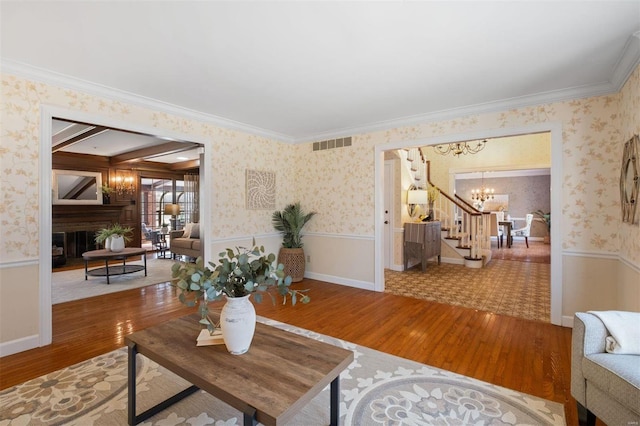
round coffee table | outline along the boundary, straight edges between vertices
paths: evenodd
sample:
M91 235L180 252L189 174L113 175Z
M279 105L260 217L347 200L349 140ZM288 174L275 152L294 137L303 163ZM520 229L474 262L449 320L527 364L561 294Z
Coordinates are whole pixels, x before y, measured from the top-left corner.
M101 276L107 278L107 284L110 284L109 276L128 274L144 270L147 277L147 269L146 254L147 250L143 248L136 248L128 247L119 252L115 252L108 250L95 250L82 253L85 264L85 281L90 276ZM126 257L141 255L145 265L126 265ZM105 267L88 270L88 262L91 260L105 260ZM109 260L122 260L122 265L115 265L109 266Z

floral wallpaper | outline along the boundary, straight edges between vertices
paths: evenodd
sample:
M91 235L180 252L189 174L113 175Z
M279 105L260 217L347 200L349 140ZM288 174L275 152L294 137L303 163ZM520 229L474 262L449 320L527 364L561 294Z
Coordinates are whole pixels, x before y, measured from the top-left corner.
M0 166L2 170L0 177L0 224L3 230L0 257L6 262L38 258L39 206L39 168L40 106L44 103L63 107L119 120L200 137L212 141L204 151L212 160L213 187L211 188L212 216L209 220L215 238L237 237L273 232L269 212L245 210L245 169L254 169L277 172L276 205L283 206L290 201L295 189L292 168L295 153L291 146L274 140L230 130L117 101L110 100L9 75L2 75L0 107Z
M317 218L309 223L308 232L372 237L374 232L374 147L379 144L487 129L511 127L548 122L561 122L563 127L563 194L562 219L553 223L561 227L562 247L566 250L601 253L618 253L636 265L640 265L640 233L638 225L621 224L618 185L623 144L635 133L640 133L640 70L636 69L619 94L540 105L355 135L352 146L314 152L311 144L291 145L128 104L3 74L0 104L0 164L1 168L0 219L3 242L0 248L0 257L6 262L38 258L38 228L40 104L46 103L144 125L202 137L211 141L206 150L212 164L213 186L211 190L212 215L209 219L215 239L272 232L270 212L245 210L244 178L246 169L277 172L276 204L278 208L291 201L300 200L305 209L318 212Z
M353 147L313 152L310 143L298 147L296 177L298 188L304 188L303 200L322 213L322 220L313 221L309 229L320 233L374 235L374 176L374 146L392 142L417 140L438 136L489 129L514 127L549 122L561 122L563 127L563 207L554 225L561 227L562 249L598 253L619 253L636 265L640 265L640 233L637 226L621 228L618 184L623 143L634 133L638 133L640 125L637 112L640 108L639 69L638 67L619 94L587 98L521 108L500 112L477 115L407 127L403 127L353 136Z

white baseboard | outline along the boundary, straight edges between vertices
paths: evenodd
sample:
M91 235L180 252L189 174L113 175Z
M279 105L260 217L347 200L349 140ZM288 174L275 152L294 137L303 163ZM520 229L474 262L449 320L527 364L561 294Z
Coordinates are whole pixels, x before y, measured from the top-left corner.
M561 320L561 326L571 328L573 328L574 318L573 316L563 316Z
M356 280L353 280L335 276L310 272L307 271L305 274L305 278L314 279L331 283L343 285L351 287L374 291L374 283Z
M0 357L2 357L14 354L21 352L39 347L40 343L40 335L32 335L25 337L21 338L11 341L0 343Z

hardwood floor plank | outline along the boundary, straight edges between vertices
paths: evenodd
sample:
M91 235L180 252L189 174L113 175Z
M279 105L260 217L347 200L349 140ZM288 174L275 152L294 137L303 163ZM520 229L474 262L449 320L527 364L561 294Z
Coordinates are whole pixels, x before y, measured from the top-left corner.
M294 285L298 289L309 288L312 301L306 305L274 305L267 299L255 307L259 315L346 340L381 351L565 404L565 412L569 426L577 423L575 401L570 395L570 367L571 329L544 323L383 293L368 291L306 279ZM0 390L124 346L124 337L130 333L170 319L193 313L195 309L182 306L177 299L175 289L166 283L142 288L60 304L53 306L53 343L48 346L0 358ZM222 302L212 303L212 309L221 309Z

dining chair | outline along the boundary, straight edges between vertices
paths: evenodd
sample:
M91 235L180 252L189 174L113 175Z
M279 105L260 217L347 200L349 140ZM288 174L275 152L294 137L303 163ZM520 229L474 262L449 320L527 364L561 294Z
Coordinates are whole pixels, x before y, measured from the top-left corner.
M496 236L498 248L500 248L503 234L502 227L498 225L499 219L498 212L490 212L490 236L492 237Z
M533 214L526 214L525 219L526 223L524 227L522 228L515 229L511 231L511 236L524 236L527 248L529 248L528 241L528 237L530 236L530 232L531 226L533 219Z

